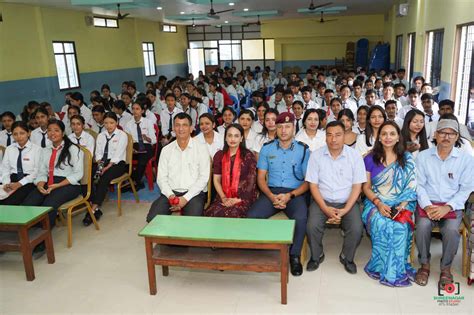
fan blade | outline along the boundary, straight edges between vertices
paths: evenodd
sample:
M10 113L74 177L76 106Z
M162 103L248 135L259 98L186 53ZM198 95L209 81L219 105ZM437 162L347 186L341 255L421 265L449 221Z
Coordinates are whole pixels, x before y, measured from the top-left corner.
M329 3L319 4L321 5L317 5L315 6L312 2L308 9L312 11L313 10L315 10L319 8L327 6L333 4L332 2L327 2Z
M128 13L126 13L122 15L122 19L125 18L131 14Z
M229 9L227 10L217 11L216 10L214 14L224 13L227 12L234 11L234 9Z

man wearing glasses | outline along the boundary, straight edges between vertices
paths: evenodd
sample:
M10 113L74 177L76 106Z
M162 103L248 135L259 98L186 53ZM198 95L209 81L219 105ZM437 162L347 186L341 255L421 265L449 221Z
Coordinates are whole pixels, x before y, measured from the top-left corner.
M430 272L430 253L431 233L433 226L439 226L442 237L441 273L438 284L441 289L454 282L453 276L450 269L458 248L460 237L458 230L462 217L462 211L465 202L474 188L474 158L460 149L459 123L453 115L448 114L440 116L434 137L436 146L419 153L416 160L417 172L417 191L418 207L415 214L416 220L416 244L418 251L418 258L421 266L418 270L414 281L423 287L427 284Z

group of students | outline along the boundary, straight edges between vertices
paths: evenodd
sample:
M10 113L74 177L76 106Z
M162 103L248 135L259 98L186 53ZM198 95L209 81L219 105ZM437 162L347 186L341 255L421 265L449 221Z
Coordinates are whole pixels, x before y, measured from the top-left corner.
M339 258L347 272L356 273L355 254L365 228L372 241L372 256L364 269L369 276L389 286L406 286L414 282L426 286L430 270L430 239L432 226L439 224L443 238L440 285L454 282L450 267L459 245L458 229L464 204L474 187L474 161L466 127L459 123L454 115L454 102L446 99L436 104L424 79L414 78L414 86L406 93L394 93L392 77L382 74L381 79L372 80L373 75L345 73L328 77L312 68L303 81L292 73L288 81L279 80L271 96L266 96L271 86L269 72L260 73L262 86L251 81L260 74L248 71L235 77L231 69L220 69L210 76L201 75L197 80L177 78L169 82L162 78L155 84L147 84L147 93L138 93L134 82L124 82L120 95L114 96L107 85L102 86L102 95L91 95L92 106L88 107L80 93L68 94L62 121L43 104L15 122L16 117L8 112L2 115L3 130L0 134L0 145L7 146L1 166L3 190L1 204L49 205L53 208L49 218L53 224L58 206L81 193L80 181L83 175L82 146L94 155L94 186L90 200L95 220L102 216L101 207L111 181L129 170L126 162L127 132L134 140L134 157L139 162L133 173L133 181L140 186L146 162L154 153L153 146L160 146L157 179L161 195L152 203L146 219L149 223L157 214L180 213L184 215L267 218L282 210L296 222L294 240L290 250L290 271L296 277L304 271L299 255L306 235L311 249L311 258L306 267L307 271L315 271L324 260L322 240L326 224L340 224L344 232L344 244ZM421 268L415 271L407 260L414 228L413 212L416 224L416 240ZM244 92L237 95L238 107L223 100L233 93L230 84L236 91L243 87ZM210 179L215 193L209 207L204 209ZM395 91L404 90L406 82L400 73ZM87 214L83 225L90 225L94 219ZM96 141L86 128L98 133ZM25 106L27 112L35 106ZM38 126L30 132L32 123ZM246 96L252 100L239 101Z

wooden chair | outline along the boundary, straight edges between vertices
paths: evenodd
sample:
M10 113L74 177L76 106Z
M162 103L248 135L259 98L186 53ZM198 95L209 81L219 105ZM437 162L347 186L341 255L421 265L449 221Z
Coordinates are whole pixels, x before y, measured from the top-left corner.
M133 152L133 139L131 135L127 133L128 141L127 145L126 160L127 165L128 164L129 168L128 172L123 174L123 175L112 180L111 183L113 185L117 184L117 194L118 212L118 216L122 216L121 197L121 193L122 185L128 181L129 185L130 185L136 201L136 203L139 203L139 198L135 186L131 177L132 172L133 168L132 160Z
M83 176L81 180L81 185L87 185L87 191L86 196L82 196L82 194L62 205L58 208L58 212L60 221L64 224L64 213L62 213L67 211L67 216L68 238L67 244L68 248L72 247L72 215L85 211L87 211L91 217L95 226L96 230L100 229L98 224L93 213L90 205L89 200L91 194L91 190L92 182L91 184L92 161L92 154L85 148L81 147L81 149L84 154L84 172Z
M469 271L469 260L467 247L468 235L468 227L470 226L468 217L464 212L463 217L459 227L459 232L462 238L462 275L467 278ZM414 231L411 245L410 260L413 265L415 261L415 231ZM432 233L440 233L440 228L435 226L432 230Z
M95 140L97 140L98 134L97 132L92 129L88 128L83 130L85 131L91 135Z

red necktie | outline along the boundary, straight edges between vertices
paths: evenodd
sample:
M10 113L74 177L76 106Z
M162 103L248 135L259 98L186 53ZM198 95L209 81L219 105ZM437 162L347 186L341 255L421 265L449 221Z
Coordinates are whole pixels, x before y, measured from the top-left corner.
M51 186L53 183L54 185L54 174L55 162L57 154L58 151L62 149L62 146L57 147L59 148L53 148L49 163L48 182L48 186Z

